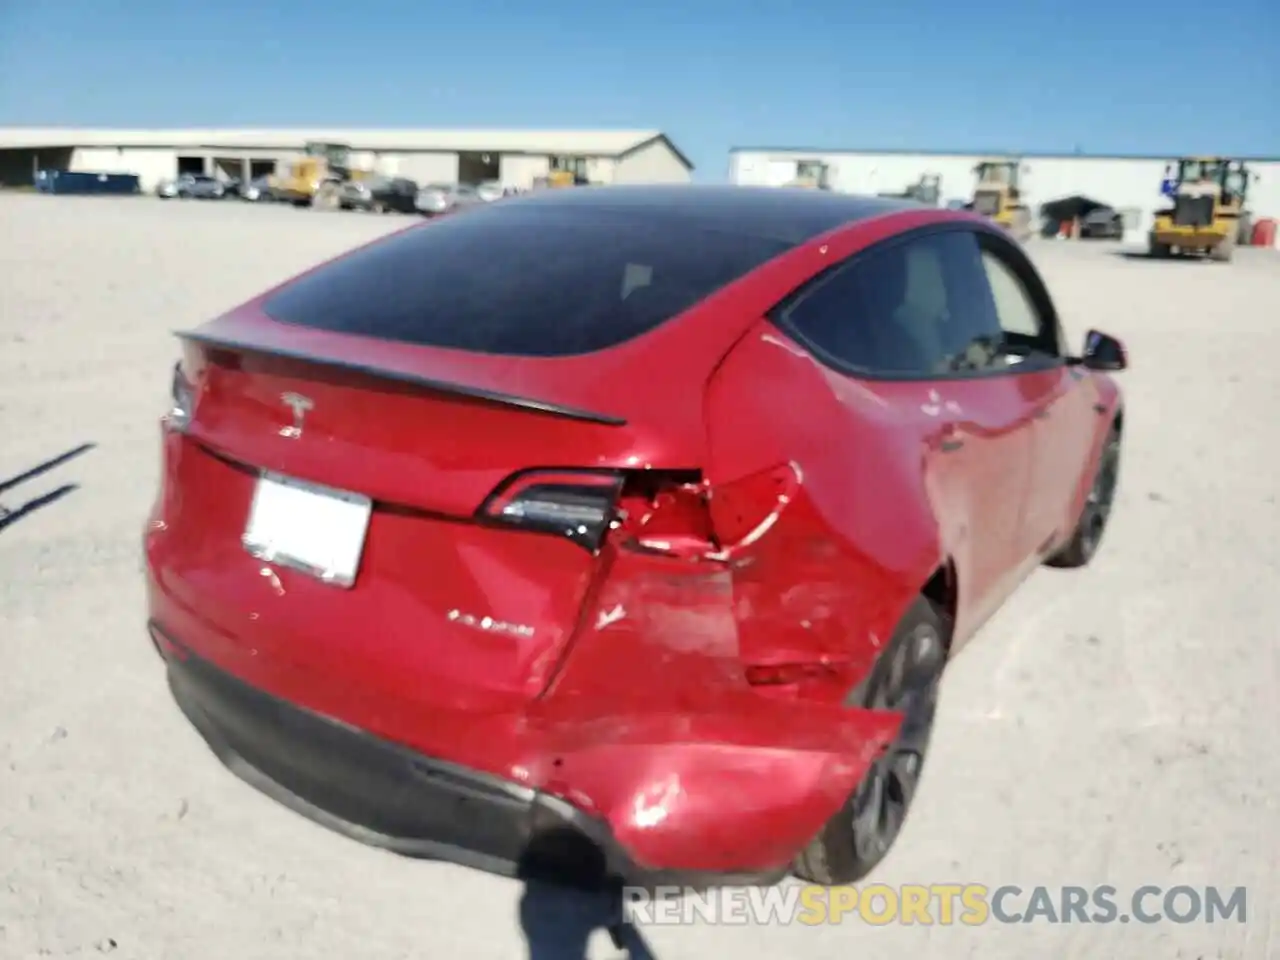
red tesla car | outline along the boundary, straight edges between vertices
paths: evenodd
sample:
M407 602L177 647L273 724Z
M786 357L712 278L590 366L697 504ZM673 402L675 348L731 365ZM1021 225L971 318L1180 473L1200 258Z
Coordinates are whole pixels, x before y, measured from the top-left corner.
M1092 331L1079 355L1067 350L1049 292L1021 247L984 218L892 200L796 190L682 186L600 188L529 195L402 231L322 265L185 334L162 432L164 477L145 534L151 632L179 707L226 765L265 793L334 830L405 855L453 860L504 873L640 883L770 883L790 872L831 885L865 876L895 841L920 776L943 666L1037 564L1086 565L1100 544L1116 484L1124 413L1112 372L1127 364L1120 342Z

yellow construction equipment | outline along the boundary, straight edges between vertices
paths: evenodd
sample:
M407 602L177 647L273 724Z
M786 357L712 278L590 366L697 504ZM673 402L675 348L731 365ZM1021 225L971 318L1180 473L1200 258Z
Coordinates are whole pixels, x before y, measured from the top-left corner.
M878 195L886 198L905 199L913 200L931 207L937 207L940 195L941 176L935 173L927 173L921 175L915 183L909 185L905 190L898 192L883 192Z
M562 169L551 171L547 178L547 187L560 188L587 185L588 181L585 176L571 170Z
M338 209L341 185L347 181L365 179L374 171L353 168L350 161L350 146L343 144L309 142L304 147L303 156L291 162L284 176L271 182L272 193L284 200L300 206L309 206L323 210Z
M1032 219L1030 209L1023 200L1020 182L1021 160L1007 159L985 159L975 166L976 185L969 209L992 220L1007 230L1020 241L1028 240L1032 234Z
M547 175L535 178L532 185L536 189L549 189L564 188L589 185L590 181L585 175L566 169L551 170Z
M1152 257L1166 257L1174 254L1206 254L1215 261L1230 262L1237 244L1248 244L1252 218L1246 207L1249 184L1256 176L1252 175L1244 161L1219 157L1185 157L1178 160L1172 207L1157 212L1149 236L1149 252Z
M829 165L818 161L805 161L798 164L796 177L784 185L788 187L823 190L830 190L831 171Z

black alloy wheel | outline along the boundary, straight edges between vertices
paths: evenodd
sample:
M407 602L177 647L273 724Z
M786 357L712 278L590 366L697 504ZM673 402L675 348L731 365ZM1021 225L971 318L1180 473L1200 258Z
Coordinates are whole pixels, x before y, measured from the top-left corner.
M1069 541L1045 562L1050 566L1064 568L1076 568L1086 566L1097 553L1108 525L1118 486L1121 458L1120 434L1113 426L1103 446L1096 471L1080 517Z
M867 683L851 697L852 704L869 709L900 712L903 718L898 734L866 772L854 792L821 833L797 859L793 872L803 879L830 886L853 883L869 874L888 854L904 826L922 774L936 709L941 680L948 656L949 625L945 616L928 600L921 596L912 606L874 667Z

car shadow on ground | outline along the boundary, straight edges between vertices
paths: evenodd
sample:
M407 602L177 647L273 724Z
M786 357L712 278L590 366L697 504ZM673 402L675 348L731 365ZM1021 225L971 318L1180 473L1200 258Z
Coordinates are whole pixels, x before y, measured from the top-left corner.
M1152 255L1148 250L1120 250L1112 252L1112 256L1127 260L1133 260L1159 262L1167 263L1178 262L1184 263L1197 262L1208 264L1217 263L1212 258L1204 255L1172 255L1160 256Z
M79 483L68 483L12 507L0 501L0 532L35 511L60 500L79 488ZM22 484L35 479L96 448L96 443L84 443L5 480L0 480L0 497Z
M528 960L587 960L589 940L599 931L607 931L620 956L635 960L658 960L637 928L624 920L622 894L619 888L582 889L540 880L526 880L519 907L519 923L528 948Z

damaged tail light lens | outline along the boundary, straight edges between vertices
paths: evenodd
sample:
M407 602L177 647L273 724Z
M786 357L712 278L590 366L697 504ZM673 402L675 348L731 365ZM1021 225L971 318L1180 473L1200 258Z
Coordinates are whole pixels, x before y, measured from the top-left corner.
M506 480L478 511L482 519L525 530L563 536L594 552L600 549L610 531L616 529L620 547L643 552L691 559L708 557L717 547L701 476L697 471L649 469L623 472L532 470Z
M194 414L196 394L195 387L185 373L182 362L174 364L171 387L171 406L165 418L168 425L173 429L180 432L188 427Z
M718 548L709 510L708 491L698 471L637 471L628 478L620 494L622 546L637 551L687 559L706 559Z
M622 475L614 473L535 471L519 475L509 480L481 506L479 513L484 519L528 531L562 536L593 552L599 549L616 516L618 499L623 483Z

